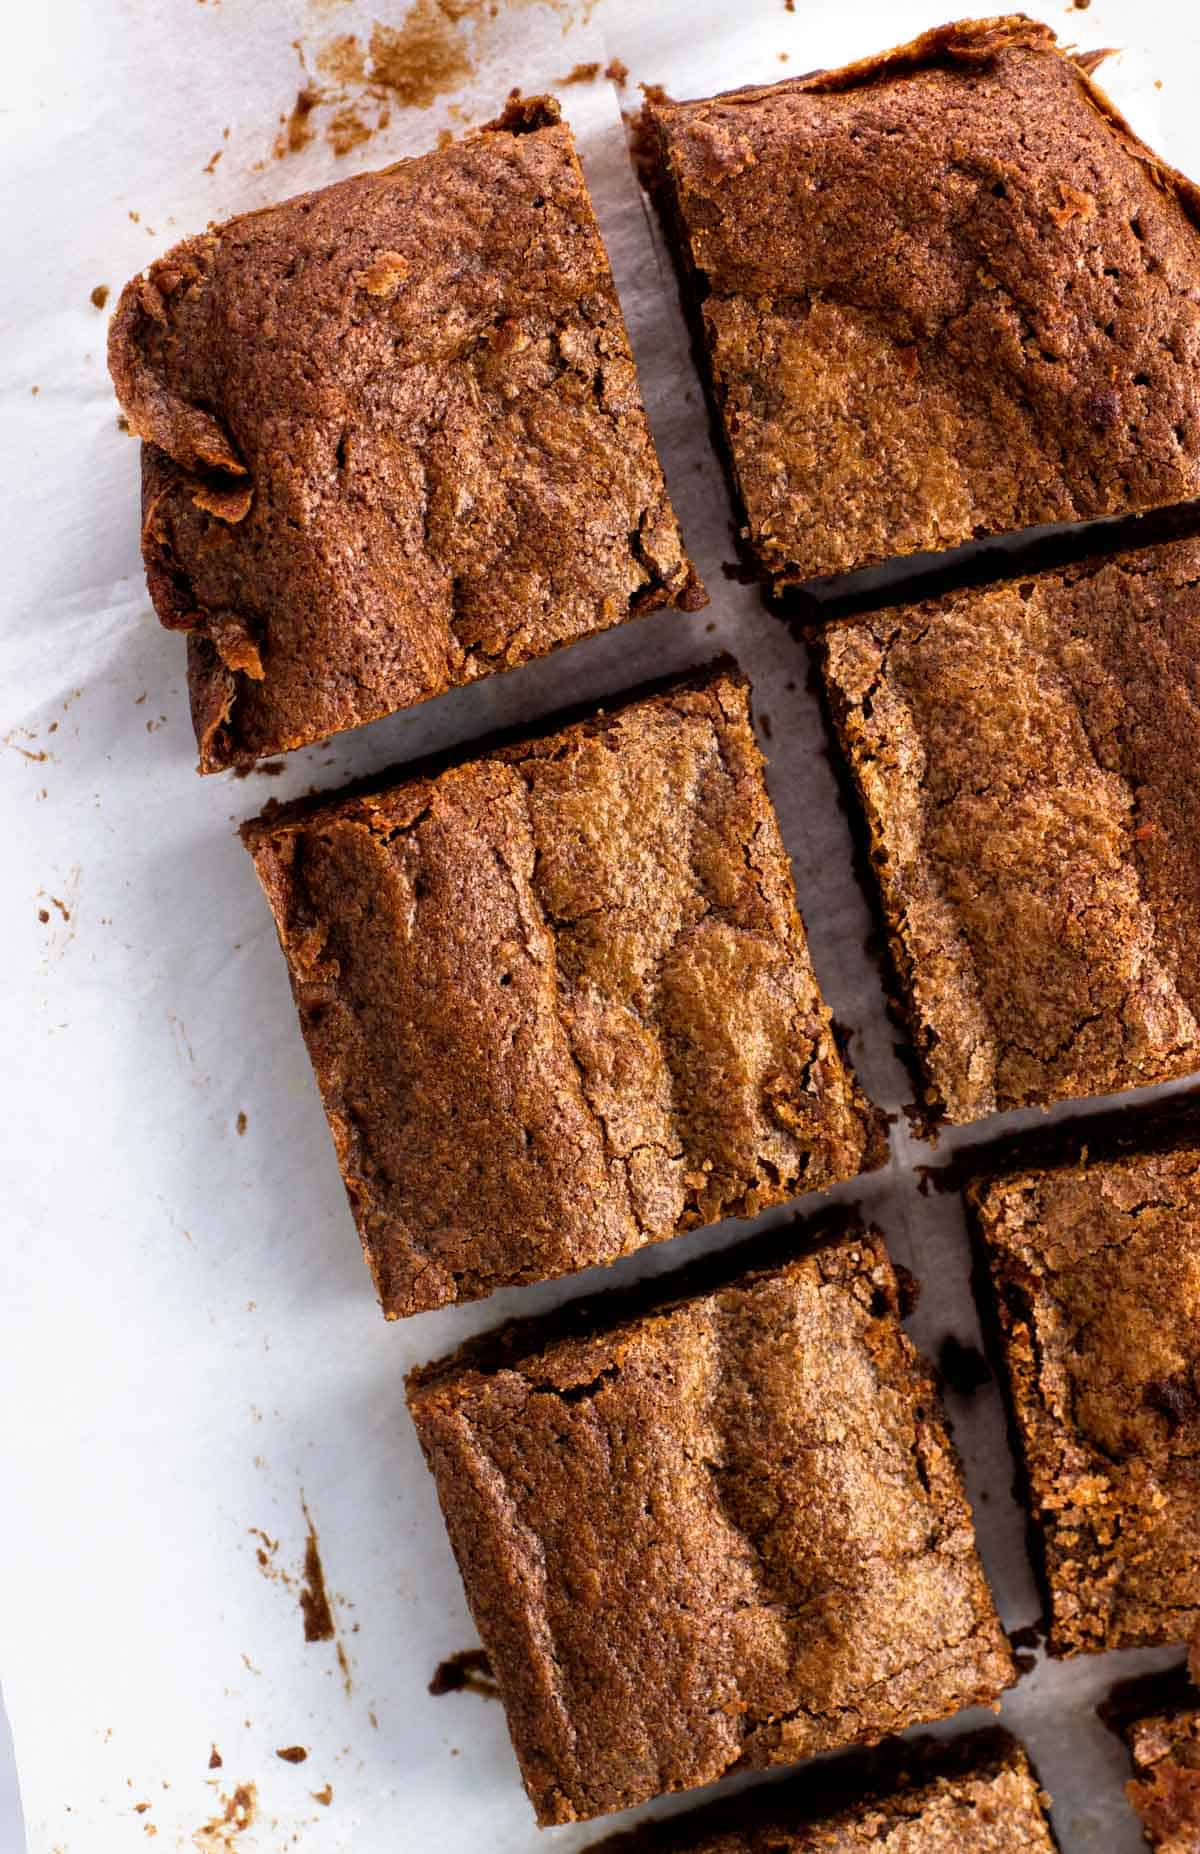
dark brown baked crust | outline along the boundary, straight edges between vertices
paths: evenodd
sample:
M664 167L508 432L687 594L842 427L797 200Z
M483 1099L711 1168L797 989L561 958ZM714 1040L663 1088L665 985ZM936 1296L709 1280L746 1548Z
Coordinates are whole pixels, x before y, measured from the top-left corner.
M1003 1356L1049 1621L1049 1650L1058 1655L1185 1641L1200 1627L1200 1226L1200 1118L1188 1143L1181 1124L1168 1116L1162 1143L1154 1143L1152 1115L1142 1122L1149 1142L1141 1153L1079 1128L1055 1160L1043 1149L1036 1163L1022 1168L1014 1147L1001 1170L968 1183L967 1202L992 1275L994 1317Z
M1189 1681L1185 1669L1122 1683L1100 1712L1126 1740L1137 1775L1127 1786L1128 1799L1141 1818L1148 1843L1162 1854L1200 1854L1200 1694Z
M944 26L882 58L696 102L651 102L667 221L696 316L750 548L777 593L798 582L1033 524L1133 511L1186 499L1200 487L1200 246L1196 189L1150 153L1046 26L1019 15Z
M178 246L125 288L110 333L110 369L131 429L143 439L143 549L151 594L162 623L189 632L189 680L202 772L250 762L363 723L666 603L691 609L706 602L679 535L644 412L614 284L570 133L552 99L524 100L465 142L245 216Z
M813 971L749 716L749 687L732 665L723 666L550 733L375 792L265 816L244 831L274 913L355 1216L385 1312L400 1315L612 1260L647 1242L820 1188L883 1161L882 1129L843 1061Z
M542 1824L583 1819L708 1782L735 1768L767 1767L884 1735L995 1698L1012 1677L1010 1658L975 1551L972 1523L930 1371L900 1328L897 1281L879 1235L848 1225L818 1248L738 1273L739 1255L726 1256L724 1279L672 1300L669 1280L636 1312L622 1295L574 1333L528 1321L409 1378L409 1404L432 1471L475 1620L500 1684L526 1786Z
M1187 540L899 608L829 630L818 643L832 718L861 804L901 997L931 1110L963 1122L1000 1110L1122 1090L1200 1069L1200 811L1192 799L1200 742L1194 668L1200 657L1200 540Z
M949 1741L902 1741L868 1756L844 1758L795 1779L751 1790L663 1822L649 1823L594 1845L588 1854L858 1854L859 1849L878 1854L1053 1854L1056 1845L1044 1812L1044 1798L1021 1745L997 1729Z

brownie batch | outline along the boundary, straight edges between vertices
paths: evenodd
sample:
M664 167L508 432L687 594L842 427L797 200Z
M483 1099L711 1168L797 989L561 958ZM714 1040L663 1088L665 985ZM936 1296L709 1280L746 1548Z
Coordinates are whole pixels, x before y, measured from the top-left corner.
M858 1087L815 975L739 669L725 658L693 674L341 793L270 807L241 831L271 907L364 1254L389 1319L612 1263L650 1243L824 1190L886 1163L885 1118ZM657 608L705 603L664 485L605 251L570 134L553 99L513 96L500 119L456 144L235 220L179 245L126 288L111 329L110 365L130 427L143 441L143 555L158 616L185 632L201 772L246 768ZM409 1376L407 1397L539 1824L587 1820L741 1772L865 1746L999 1698L1017 1672L985 1578L935 1376L902 1329L917 1290L856 1213L830 1210L671 1274L508 1324ZM1160 508L1200 493L1200 193L1147 149L1048 28L1020 16L954 24L849 68L644 111L657 193L704 363L746 547L775 597L816 579L1030 525ZM1200 1071L1200 539L1177 539L830 623L815 641L817 672L866 857L927 1126L1126 1091ZM1006 1392L1054 1655L1200 1639L1200 1116L1190 1100L976 1148L965 1193L978 1247L977 1289ZM1056 1845L1025 1751L995 1733L856 1756L605 1845L705 1854L1012 1854ZM1147 1836L1174 1854L1200 1849L1200 1699L1174 1697L1125 1722Z

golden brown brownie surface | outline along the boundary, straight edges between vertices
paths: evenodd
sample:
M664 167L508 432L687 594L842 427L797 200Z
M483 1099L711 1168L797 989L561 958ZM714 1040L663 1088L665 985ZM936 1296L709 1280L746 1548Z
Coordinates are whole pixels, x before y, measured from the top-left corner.
M847 1225L814 1250L748 1268L736 1252L720 1259L721 1277L671 1300L668 1280L641 1307L615 1295L551 1323L510 1327L409 1378L409 1403L433 1473L473 1614L500 1684L525 1782L542 1824L583 1819L714 1780L728 1770L788 1763L995 1699L1013 1675L1009 1655L975 1551L972 1521L929 1371L900 1328L897 1281L879 1236Z
M971 1183L968 1195L995 1283L995 1303L1049 1609L1051 1651L1060 1654L1185 1641L1200 1625L1200 1135L1176 1131L1160 1149L1112 1151L1076 1143L1060 1162L1007 1168Z
M1195 190L1145 149L1047 27L1020 16L945 26L894 52L848 68L692 102L652 103L668 210L700 328L750 547L774 588L1027 525L1116 513L1182 500L1200 489L1200 251Z
M827 631L821 645L826 691L862 808L898 980L930 1107L955 1121L1076 1096L1099 1095L1169 1079L1200 1068L1200 819L1193 797L1200 742L1196 665L1200 658L1200 542L1192 539L889 611Z
M749 688L734 669L722 668L542 737L376 793L264 819L246 831L277 925L361 1236L387 1313L403 1314L608 1261L653 1240L813 1190L881 1162L881 1132L842 1059L813 972L749 717Z
M704 603L666 494L608 264L569 131L553 103L524 101L464 143L245 216L178 246L127 287L112 326L109 361L131 429L144 439L143 546L151 592L162 622L189 632L189 679L202 771L248 763L389 713L659 605Z

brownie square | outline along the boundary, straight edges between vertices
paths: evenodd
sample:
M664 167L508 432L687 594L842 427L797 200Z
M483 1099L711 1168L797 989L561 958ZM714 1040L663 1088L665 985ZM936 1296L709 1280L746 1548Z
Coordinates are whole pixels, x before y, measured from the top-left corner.
M1153 1084L1200 1068L1200 816L1192 797L1200 744L1195 665L1200 658L1200 542L1189 539L984 589L974 588L829 629L820 644L825 685L836 728L861 804L900 994L931 1110L961 1123L998 1111Z
M929 1369L901 1330L898 1282L878 1234L844 1223L807 1254L778 1241L753 1255L726 1254L695 1275L508 1328L409 1378L409 1405L431 1468L476 1625L500 1686L526 1787L542 1825L592 1817L744 1769L784 1764L994 1700L1012 1677L1011 1661L976 1554L972 1521Z
M1191 1103L1178 1111L1125 1116L1121 1127L1086 1121L1071 1134L1015 1143L996 1170L968 1182L967 1198L992 1278L997 1342L1002 1352L1049 1623L1048 1648L1056 1655L1182 1642L1200 1628L1200 1117Z
M664 1822L652 1822L594 1845L590 1854L856 1854L863 1849L878 1854L1054 1854L1055 1845L1045 1813L1046 1796L1041 1792L1023 1748L1004 1732L990 1731L947 1742L897 1743L865 1758L845 1758L785 1783L759 1787Z
M1086 74L1094 60L1062 54L1049 27L1021 16L945 25L890 53L851 66L696 101L652 103L648 108L665 210L724 437L747 544L773 590L915 552L944 549L993 532L1171 504L1200 488L1200 246L1196 190L1141 143Z
M1200 1847L1200 1697L1192 1708L1145 1718L1130 1728L1129 1744L1138 1777L1127 1786L1128 1799L1140 1817L1150 1846L1170 1854L1194 1854Z
M370 793L269 812L244 830L275 917L354 1213L385 1312L393 1317L613 1260L645 1243L817 1189L883 1161L882 1118L866 1105L843 1059L818 989L749 718L749 685L726 664L544 734Z
M1101 1716L1126 1739L1137 1776L1126 1787L1127 1798L1141 1819L1148 1843L1165 1854L1195 1854L1200 1847L1200 1694L1181 1668L1122 1683L1101 1709ZM1193 1673L1200 1675L1200 1667L1193 1656Z
M187 631L191 699L203 773L245 764L369 721L659 606L705 604L666 493L609 267L569 129L552 99L524 99L462 143L257 211L179 245L126 287L111 328L110 367L130 428L143 439L143 549L151 595L163 624Z

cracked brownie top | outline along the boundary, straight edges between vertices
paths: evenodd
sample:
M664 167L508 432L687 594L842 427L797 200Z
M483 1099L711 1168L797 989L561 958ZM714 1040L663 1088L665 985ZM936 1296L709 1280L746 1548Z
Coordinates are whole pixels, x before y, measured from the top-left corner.
M1057 1161L1021 1166L1018 1145L999 1175L974 1179L967 1192L995 1281L996 1311L1049 1607L1051 1652L1062 1654L1185 1640L1200 1628L1200 1124L1193 1122L1190 1142L1177 1126L1159 1150L1109 1150L1103 1134L1080 1133ZM1153 1142L1152 1121L1144 1123L1144 1138Z
M1026 525L1110 514L1180 501L1200 489L1200 246L1197 190L1148 151L1086 74L1090 61L1061 54L1050 28L1019 15L942 27L895 51L847 68L696 101L652 103L667 207L697 313L750 546L777 592L789 584Z
M548 734L374 793L267 815L245 833L272 905L355 1215L386 1313L400 1315L614 1259L643 1243L825 1186L882 1160L882 1134L843 1061L818 989L749 718L749 688L735 669L723 667Z
M704 604L665 490L608 264L569 130L551 99L524 100L465 142L243 217L179 245L126 288L110 332L110 367L131 429L143 439L143 548L152 597L163 623L189 631L189 681L203 772L314 742L662 604Z
M879 1235L845 1224L807 1254L774 1244L766 1261L728 1253L697 1277L618 1297L504 1330L409 1378L409 1404L432 1470L475 1620L498 1677L526 1785L542 1824L586 1818L711 1781L736 1768L768 1766L885 1735L996 1697L1012 1676L1010 1657L976 1556L972 1523L929 1371L900 1328L898 1284Z
M820 646L833 719L859 793L894 960L930 1107L959 1122L998 1111L1158 1082L1200 1068L1200 818L1192 794L1200 746L1200 542L1191 539L899 609L828 631Z
M720 1799L706 1807L647 1824L592 1845L587 1854L858 1854L865 1849L874 1854L1054 1854L1055 1845L1044 1812L1046 1801L1022 1747L1002 1731L992 1730L944 1742L901 1740L868 1755L838 1759L788 1781L744 1790L735 1799Z

